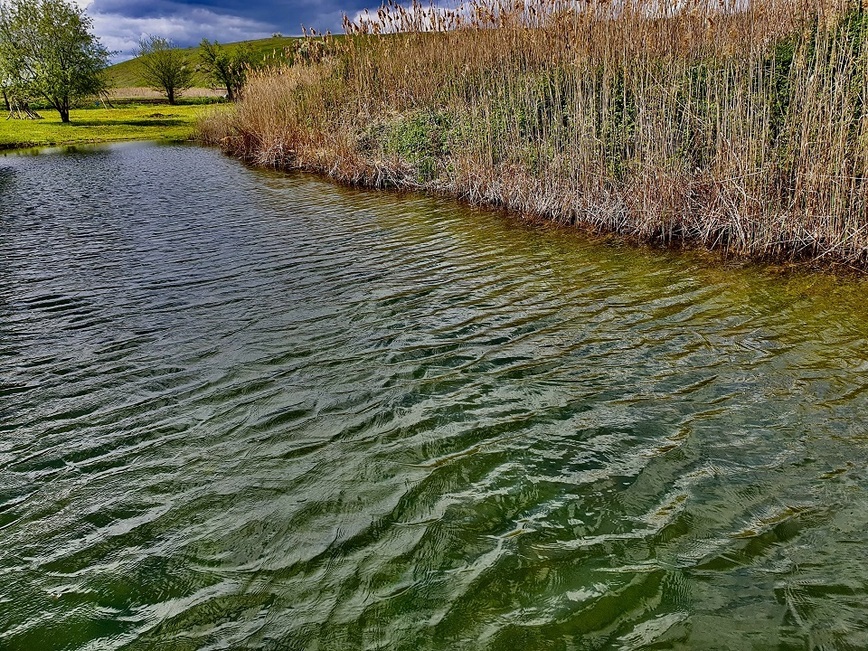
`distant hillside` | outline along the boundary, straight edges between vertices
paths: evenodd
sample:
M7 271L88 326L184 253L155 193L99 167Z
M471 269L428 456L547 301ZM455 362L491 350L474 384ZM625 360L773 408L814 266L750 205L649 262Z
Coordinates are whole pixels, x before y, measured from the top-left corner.
M143 86L140 70L140 63L136 58L110 66L107 70L109 80L113 87L118 88L138 87ZM229 48L237 47L244 44L250 45L256 56L257 60L273 57L275 53L280 54L284 47L291 45L298 37L272 37L262 39L225 44L221 44ZM205 74L198 69L200 63L198 47L182 49L189 55L192 66L197 68L194 78L194 87L205 88L211 86Z

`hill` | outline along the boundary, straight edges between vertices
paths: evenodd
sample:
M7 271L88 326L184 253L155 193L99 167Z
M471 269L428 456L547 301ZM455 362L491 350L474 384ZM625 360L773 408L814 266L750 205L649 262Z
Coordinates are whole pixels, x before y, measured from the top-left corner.
M132 59L108 67L107 72L111 85L116 88L122 88L139 87L143 85L140 69L141 63L136 59ZM270 58L282 52L284 48L291 45L296 41L298 37L273 37L261 39L224 44L228 48L238 47L245 44L250 46L253 50L257 60ZM199 46L182 49L188 54L191 62L197 69L194 78L194 87L205 88L209 87L210 83L205 73L199 70Z

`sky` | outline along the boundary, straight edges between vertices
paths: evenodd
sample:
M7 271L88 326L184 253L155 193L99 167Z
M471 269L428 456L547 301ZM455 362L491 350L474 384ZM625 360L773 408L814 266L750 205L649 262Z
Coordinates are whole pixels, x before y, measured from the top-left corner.
M93 19L93 31L105 47L114 53L111 59L118 61L132 57L138 43L144 37L150 35L168 38L180 46L195 46L204 38L227 43L235 41L268 37L277 32L287 36L301 34L302 25L322 31L342 32L342 17L344 12L352 18L363 8L376 9L380 4L379 0L73 0Z

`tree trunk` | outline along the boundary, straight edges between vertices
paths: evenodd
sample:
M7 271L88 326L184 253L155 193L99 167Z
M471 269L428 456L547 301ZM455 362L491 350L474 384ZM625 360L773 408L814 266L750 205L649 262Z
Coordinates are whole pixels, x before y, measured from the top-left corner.
M2 91L3 98L6 110L7 111L11 113L12 109L10 101L5 88L3 88Z
M62 97L60 98L54 98L52 103L58 111L60 115L62 123L69 123L70 119L69 115L70 111L69 97Z
M168 101L169 105L175 105L175 93L174 88L169 88L171 89L167 89L167 93Z
M234 101L234 97L233 88L231 84L227 84L226 86L227 92L227 100L231 102L232 101Z

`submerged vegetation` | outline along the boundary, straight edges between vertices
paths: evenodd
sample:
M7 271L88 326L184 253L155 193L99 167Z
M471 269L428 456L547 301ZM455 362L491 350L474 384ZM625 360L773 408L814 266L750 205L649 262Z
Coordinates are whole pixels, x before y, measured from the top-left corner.
M674 4L649 1L479 0L450 9L390 4L356 22L346 21L347 38L308 37L307 54L286 67L253 73L238 107L200 123L200 136L257 165L316 170L344 182L377 187L418 188L451 194L472 202L506 207L534 216L664 244L684 242L758 258L817 260L868 268L868 120L864 111L868 90L868 17L858 0L696 0Z

